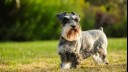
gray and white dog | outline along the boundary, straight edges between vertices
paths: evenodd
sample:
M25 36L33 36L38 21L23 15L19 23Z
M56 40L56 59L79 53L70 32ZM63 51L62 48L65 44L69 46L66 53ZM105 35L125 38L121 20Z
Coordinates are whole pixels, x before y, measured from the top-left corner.
M108 44L106 35L104 34L102 26L100 29L94 30L83 31L82 32L81 27L79 23L80 19L80 16L77 14L73 12L70 13L72 14L68 14L65 12L61 12L56 15L59 20L62 24L62 30L59 43L58 46L58 53L60 56L62 64L61 62L61 68L65 69L76 68L76 67L82 60L91 56L93 56L94 61L99 64L101 63L108 64L108 61L106 55L107 57L107 44Z

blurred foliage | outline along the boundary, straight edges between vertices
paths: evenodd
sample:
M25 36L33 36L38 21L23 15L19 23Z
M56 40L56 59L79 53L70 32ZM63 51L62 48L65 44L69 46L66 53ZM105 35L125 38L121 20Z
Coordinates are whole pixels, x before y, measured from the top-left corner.
M126 0L119 0L121 1L112 0L106 1L108 0L0 0L0 40L3 41L10 40L19 41L38 40L44 40L59 39L60 32L61 28L61 24L60 23L56 18L56 14L60 12L64 12L65 11L69 13L73 11L79 14L80 13L82 30L86 30L90 29L97 28L96 25L101 22L102 24L98 26L103 26L106 34L110 37L123 37L127 36L127 32L126 34L127 28L127 17ZM99 12L101 13L101 18L98 20L100 21L96 21L98 11ZM105 25L107 21L108 20L101 20L104 18L109 18L107 26ZM111 22L111 20L114 20L114 22ZM109 17L104 17L107 16ZM112 33L114 32L115 34Z

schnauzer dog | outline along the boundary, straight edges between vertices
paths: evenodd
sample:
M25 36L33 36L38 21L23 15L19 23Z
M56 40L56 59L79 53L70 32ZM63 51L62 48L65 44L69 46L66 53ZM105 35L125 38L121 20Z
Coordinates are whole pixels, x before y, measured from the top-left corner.
M106 35L105 34L102 27L99 29L84 31L81 30L81 27L79 23L80 19L80 16L77 14L73 12L70 13L72 14L68 14L65 12L61 12L56 15L59 20L62 24L62 30L59 43L58 46L58 53L60 56L62 64L61 62L61 68L65 69L76 68L76 67L82 60L91 56L93 57L94 61L98 64L105 63L103 64L108 64L108 61L106 55L107 57L107 44L108 44Z

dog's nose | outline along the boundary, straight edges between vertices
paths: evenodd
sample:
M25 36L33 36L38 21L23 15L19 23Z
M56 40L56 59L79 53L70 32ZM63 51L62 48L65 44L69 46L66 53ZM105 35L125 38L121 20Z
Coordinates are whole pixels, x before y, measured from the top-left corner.
M77 27L75 25L71 25L72 29L73 28Z

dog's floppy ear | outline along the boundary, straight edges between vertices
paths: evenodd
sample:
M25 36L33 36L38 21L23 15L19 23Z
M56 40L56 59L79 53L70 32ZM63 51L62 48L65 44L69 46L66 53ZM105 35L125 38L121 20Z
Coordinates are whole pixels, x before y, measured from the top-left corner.
M72 15L76 15L78 20L79 22L80 20L80 15L75 13L76 12L71 12Z
M63 18L66 14L66 12L63 12L59 13L56 15L59 20L62 21Z

